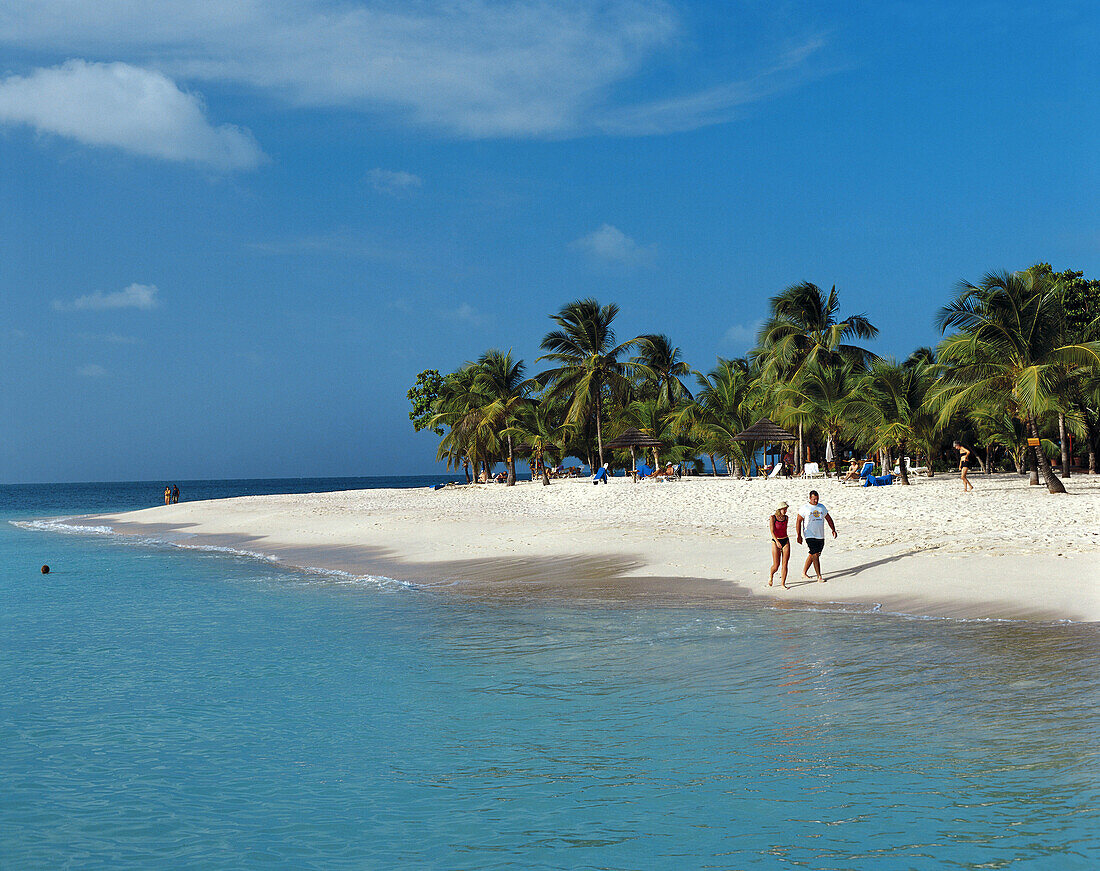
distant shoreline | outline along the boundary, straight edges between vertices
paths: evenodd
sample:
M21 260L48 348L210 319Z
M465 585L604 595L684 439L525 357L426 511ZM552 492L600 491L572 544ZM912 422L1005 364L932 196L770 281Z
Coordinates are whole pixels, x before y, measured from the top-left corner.
M956 476L942 475L903 487L862 489L832 481L746 481L705 477L664 484L634 484L622 477L597 487L585 479L516 485L477 485L446 490L388 489L230 498L85 517L76 522L185 545L225 547L273 558L286 566L375 575L430 585L455 584L458 591L482 594L558 595L572 598L716 601L746 596L804 604L850 606L915 616L1100 622L1100 534L1092 520L1100 513L1100 477L1071 478L1071 495L1055 498L1009 475L976 478L977 492L963 495ZM836 518L841 537L827 542L823 562L828 584L806 583L800 577L805 548L793 546L787 591L766 585L770 554L764 524L776 500L790 501L793 515L812 485Z

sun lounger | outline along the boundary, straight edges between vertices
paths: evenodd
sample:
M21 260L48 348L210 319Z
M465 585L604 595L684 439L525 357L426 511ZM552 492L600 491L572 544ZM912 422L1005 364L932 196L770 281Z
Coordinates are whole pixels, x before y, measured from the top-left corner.
M814 462L807 462L804 467L804 469L801 477L808 478L825 477L825 472L821 471L818 463Z
M767 477L768 480L774 479L779 477L783 470L783 463L777 463L771 472Z
M913 466L911 458L906 457L906 467L908 472L919 475L927 474L928 468L924 466ZM895 465L892 475L900 476L900 465Z

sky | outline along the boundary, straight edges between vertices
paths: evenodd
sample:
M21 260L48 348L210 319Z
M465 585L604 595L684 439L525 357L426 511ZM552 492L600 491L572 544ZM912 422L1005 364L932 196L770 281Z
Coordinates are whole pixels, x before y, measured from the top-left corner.
M490 348L512 349L533 375L550 314L577 297L619 303L618 336L666 332L697 370L747 352L773 294L798 281L839 288L843 314L863 312L882 330L874 351L899 357L938 340L932 318L961 280L1045 261L1100 277L1100 8L1093 3L799 2L632 0L421 0L417 3L283 0L214 4L198 0L23 0L0 7L0 480L26 482L418 474L436 471L434 435L412 432L405 393L423 368L451 371Z

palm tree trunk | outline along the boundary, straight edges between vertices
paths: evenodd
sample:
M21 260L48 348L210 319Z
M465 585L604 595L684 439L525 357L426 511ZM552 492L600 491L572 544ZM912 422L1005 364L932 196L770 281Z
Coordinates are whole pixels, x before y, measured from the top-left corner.
M471 483L469 457L465 456L463 459L463 467L465 479L467 484Z
M1065 414L1060 411L1058 417L1060 441L1063 478L1068 478L1071 476L1070 469L1071 462L1068 436L1066 427Z
M906 486L910 485L908 474L906 458L902 449L899 448L899 457L898 461L901 483Z
M596 412L596 424L598 449L599 463L602 468L604 458L602 440L601 415L599 405L597 405ZM591 468L591 462L590 465L590 471L595 472Z
M1096 465L1096 454L1093 430L1090 417L1086 411L1083 415L1086 442L1088 446L1088 474L1093 475L1097 474Z
M715 456L713 453L708 455L712 465L712 476L717 478L717 472L716 467Z
M1061 481L1055 474L1040 444L1033 449L1044 480L1051 494L1066 493L1065 488ZM1029 415L1028 422L1033 439L1040 439L1039 432L1035 418Z
M804 457L803 426L802 422L799 422L798 429L798 456L796 464L796 471L800 476L803 470Z
M516 482L516 476L514 450L512 436L510 432L507 437L508 451L508 470L506 482L508 486L514 486Z

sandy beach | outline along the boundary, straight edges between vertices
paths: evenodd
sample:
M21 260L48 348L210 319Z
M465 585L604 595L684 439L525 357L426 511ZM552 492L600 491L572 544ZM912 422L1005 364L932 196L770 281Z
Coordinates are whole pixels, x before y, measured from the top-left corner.
M1067 496L1052 496L1012 475L976 478L977 490L964 495L955 475L915 478L912 487L860 488L831 480L749 481L702 477L671 483L633 483L621 477L598 487L586 479L537 484L463 486L452 489L383 489L300 495L246 497L154 507L129 513L82 518L78 523L195 546L223 546L275 558L287 565L375 575L481 593L549 593L570 596L719 599L746 596L769 597L777 602L858 605L895 614L1100 622L1100 477L1074 476ZM770 561L766 520L776 501L787 500L796 512L813 486L836 520L840 537L828 540L822 561L827 584L801 580L805 548L793 542L788 590L766 585Z

